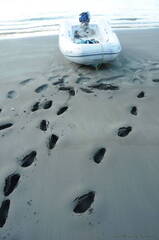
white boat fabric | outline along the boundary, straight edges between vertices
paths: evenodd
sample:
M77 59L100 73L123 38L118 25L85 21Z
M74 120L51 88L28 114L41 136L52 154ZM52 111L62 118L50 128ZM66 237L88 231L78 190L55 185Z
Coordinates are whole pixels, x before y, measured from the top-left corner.
M72 62L87 65L96 65L109 62L115 59L121 51L121 46L117 35L113 32L111 27L105 19L93 18L95 19L91 19L91 22L88 27L84 29L79 22L75 21L70 21L68 20L61 24L60 28L59 39L59 46L60 50L65 57Z

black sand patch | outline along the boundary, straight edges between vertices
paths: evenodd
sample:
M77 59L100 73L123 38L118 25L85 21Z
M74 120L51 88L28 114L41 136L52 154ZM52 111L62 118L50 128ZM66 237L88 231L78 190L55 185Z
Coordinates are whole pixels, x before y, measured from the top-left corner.
M24 157L20 162L21 167L27 167L31 165L34 161L37 154L36 151L33 151L31 152Z
M0 208L0 225L1 229L5 224L8 216L8 213L10 205L10 201L11 200L7 199L3 201Z
M126 127L122 127L118 129L118 136L122 137L126 137L132 130L132 127L130 126Z
M143 98L145 95L144 91L141 91L137 96L137 98Z
M132 106L130 112L131 114L136 116L138 112L137 107L136 106Z
M44 84L35 89L36 94L37 93L40 93L48 88L48 84Z
M43 131L47 131L48 125L49 127L49 122L46 120L42 120L40 123L40 129Z
M62 107L58 110L57 115L60 115L64 113L68 108L68 106L64 106Z
M99 84L96 84L88 86L90 88L92 88L100 90L119 90L119 87L111 84L97 83Z
M103 160L106 150L105 148L99 148L101 149L97 150L93 157L94 162L96 162L98 164Z
M39 106L40 102L37 102L32 106L31 111L33 112L38 110L39 108Z
M16 97L17 95L16 91L12 90L7 93L7 98L12 99Z
M94 201L95 196L95 192L91 191L92 192L88 192L88 193L83 195L79 197L74 200L76 203L76 205L73 210L76 213L83 213L87 211L90 207Z
M86 88L80 88L83 92L88 93L95 93L91 90Z
M50 138L49 137L48 147L50 150L54 148L57 142L59 137L56 135L52 134Z
M16 173L18 174L12 174L8 176L5 180L5 184L4 189L3 191L5 196L7 196L12 193L17 186L20 178L20 174Z
M52 105L52 100L49 100L43 103L43 109L49 109Z
M29 78L27 79L22 81L18 84L25 85L34 80L33 78Z
M13 126L13 123L5 123L0 125L0 130L5 130L3 129L9 128Z

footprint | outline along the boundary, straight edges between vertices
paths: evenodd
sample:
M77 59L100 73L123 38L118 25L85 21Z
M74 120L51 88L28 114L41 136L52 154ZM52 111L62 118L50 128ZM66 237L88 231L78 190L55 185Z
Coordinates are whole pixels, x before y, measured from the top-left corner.
M48 121L44 120L43 119L40 123L40 129L43 131L47 131L47 130L49 123Z
M94 154L93 158L94 162L96 162L98 164L101 162L105 154L106 150L105 148L101 148Z
M39 93L47 89L48 88L48 84L44 84L35 89L35 92L38 93Z
M49 100L44 103L43 104L43 109L49 109L52 105L52 100Z
M76 203L76 205L73 210L76 213L83 213L88 210L94 201L95 196L95 192L91 191L79 197L74 200Z
M68 91L70 95L71 96L75 96L75 91L73 87L60 87L59 90L64 91Z
M20 162L21 167L27 167L31 165L34 161L35 158L37 154L36 151L33 151L31 152L23 158Z
M0 130L1 130L12 127L13 125L13 123L6 123L1 125L0 126Z
M150 71L159 71L159 68L151 68Z
M137 98L143 98L145 95L144 91L141 91L137 96Z
M31 111L33 112L38 110L39 108L39 106L40 102L37 102L32 106Z
M64 83L64 79L62 78L57 81L52 83L52 85L59 85Z
M12 99L16 97L17 95L17 93L13 90L9 91L7 94L7 98Z
M127 136L132 130L132 127L130 126L126 127L122 127L118 129L118 136L123 137Z
M68 106L64 106L62 107L58 110L57 115L60 115L64 113L68 108Z
M11 200L7 199L3 201L0 208L0 225L1 229L5 224L8 216L8 213L10 205L10 201Z
M137 107L136 106L132 106L130 112L132 115L137 115Z
M119 88L120 87L110 84L98 83L100 84L96 84L88 86L88 87L93 88L100 90L118 90Z
M2 112L2 109L0 107L0 112Z
M152 79L153 82L158 83L159 83L159 78L155 78L157 79Z
M93 91L89 89L85 88L79 88L84 92L89 93L93 93Z
M52 81L54 79L59 77L59 75L55 75L57 76L52 76L48 78L48 81Z
M5 196L7 196L14 191L15 188L17 187L19 179L20 179L20 174L16 173L18 174L12 174L8 176L5 180L5 184L4 189L3 191Z
M29 78L20 82L21 85L25 85L30 82L34 80L33 78Z
M59 137L53 134L52 134L50 138L49 139L48 147L50 150L54 148L57 142Z

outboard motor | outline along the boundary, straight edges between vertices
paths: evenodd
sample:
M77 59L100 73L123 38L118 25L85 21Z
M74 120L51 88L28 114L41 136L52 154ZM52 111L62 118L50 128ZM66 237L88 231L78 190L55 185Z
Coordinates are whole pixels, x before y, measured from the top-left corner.
M88 27L90 20L90 16L89 12L83 12L80 14L79 21L81 22L81 26L85 32L88 28Z

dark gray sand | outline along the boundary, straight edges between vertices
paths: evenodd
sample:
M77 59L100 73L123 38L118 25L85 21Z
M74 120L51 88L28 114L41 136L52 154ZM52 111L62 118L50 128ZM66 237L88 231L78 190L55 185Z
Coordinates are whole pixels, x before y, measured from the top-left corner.
M117 31L123 50L119 57L114 62L104 65L98 70L68 62L58 50L58 37L54 36L4 40L0 40L0 50L1 54L0 63L0 240L118 240L138 239L139 240L159 240L159 87L159 42L159 29L149 30L131 30Z

